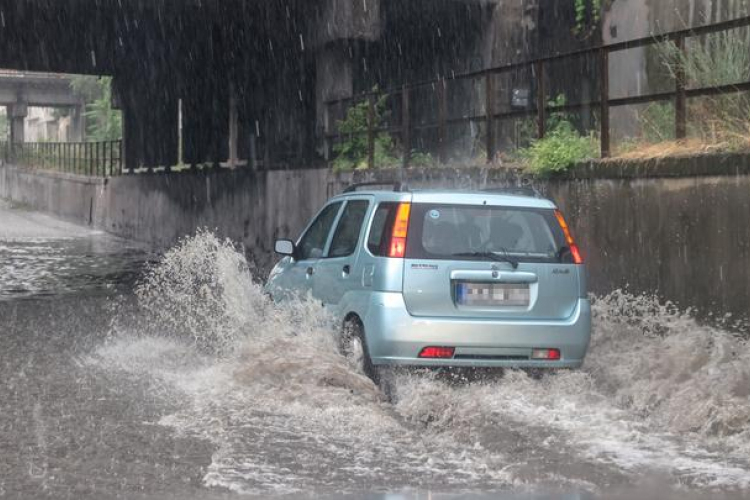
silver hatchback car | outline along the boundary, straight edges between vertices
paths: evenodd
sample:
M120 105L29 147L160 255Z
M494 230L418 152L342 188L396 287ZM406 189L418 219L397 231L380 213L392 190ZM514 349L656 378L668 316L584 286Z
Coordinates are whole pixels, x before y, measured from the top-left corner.
M410 191L397 185L391 190L378 190L366 185L356 185L328 201L307 227L298 241L277 240L275 251L285 256L271 272L266 287L275 299L309 293L336 314L343 324L342 347L347 355L359 352L364 371L371 376L382 365L538 368L576 368L582 365L590 340L591 316L583 258L563 217L553 202L529 190L519 189L473 192L445 191Z

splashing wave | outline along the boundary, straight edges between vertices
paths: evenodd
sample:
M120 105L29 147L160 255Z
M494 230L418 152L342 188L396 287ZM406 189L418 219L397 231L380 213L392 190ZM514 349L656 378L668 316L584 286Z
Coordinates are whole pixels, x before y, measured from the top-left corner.
M427 487L440 490L474 490L534 486L597 489L602 482L628 484L656 471L671 483L703 488L750 489L750 366L750 348L745 341L721 330L697 324L690 316L650 299L617 292L594 301L595 330L584 370L549 375L538 380L511 370L502 379L456 384L430 374L395 372L391 378L394 396L392 402L337 351L337 327L314 301L298 300L280 305L270 302L252 277L244 257L231 244L203 231L166 254L161 264L151 270L137 292L139 307L134 316L122 314L115 323L111 340L91 357L90 363L149 379L161 394L182 401L181 410L161 419L161 423L188 435L209 439L217 446L205 483L245 492L346 491Z

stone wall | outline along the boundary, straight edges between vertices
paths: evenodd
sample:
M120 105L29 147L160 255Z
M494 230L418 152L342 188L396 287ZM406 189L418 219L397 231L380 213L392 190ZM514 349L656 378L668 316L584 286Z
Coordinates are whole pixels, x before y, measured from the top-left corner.
M566 214L586 257L592 290L601 294L621 287L637 292L653 292L684 307L694 307L704 313L748 317L750 301L750 155L705 155L656 161L608 161L582 165L565 178L532 182L538 189L556 201ZM7 165L0 167L0 196L75 221L91 225L123 237L150 243L158 248L168 247L181 237L203 226L243 244L262 269L273 261L272 246L276 237L296 237L309 219L332 193L339 192L350 182L402 180L414 188L442 187L446 188L481 189L530 181L509 171L481 169L423 169L366 171L335 175L323 169L258 172L244 170L126 176L104 180L93 180L73 176L30 171Z

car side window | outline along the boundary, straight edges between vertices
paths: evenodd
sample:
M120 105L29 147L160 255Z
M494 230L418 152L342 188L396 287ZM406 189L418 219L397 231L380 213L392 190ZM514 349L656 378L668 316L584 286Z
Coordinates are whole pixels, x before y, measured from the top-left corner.
M342 257L351 255L356 249L363 223L369 207L369 202L365 200L354 200L348 202L344 210L334 235L328 257Z
M298 248L298 256L299 260L319 258L322 256L328 236L341 206L342 202L336 202L325 207L308 229L300 241Z

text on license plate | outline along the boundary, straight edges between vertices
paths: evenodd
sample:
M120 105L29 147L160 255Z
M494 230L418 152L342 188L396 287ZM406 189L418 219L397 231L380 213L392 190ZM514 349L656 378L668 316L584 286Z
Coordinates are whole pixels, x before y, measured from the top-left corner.
M476 283L460 282L456 284L456 301L458 305L473 306L528 306L530 299L530 292L528 284L508 283Z

